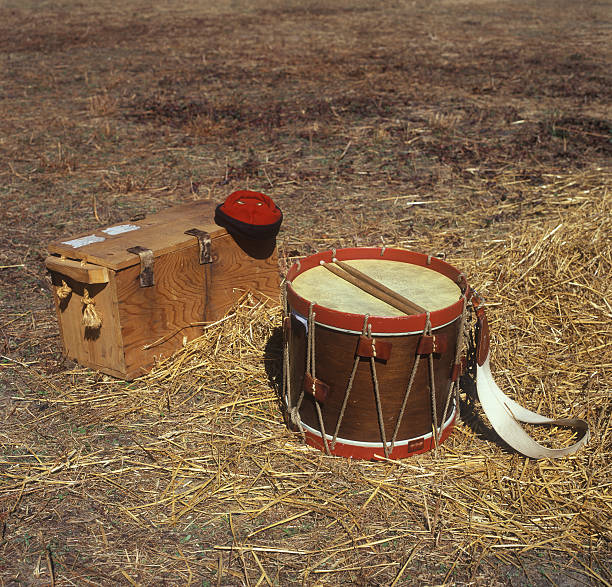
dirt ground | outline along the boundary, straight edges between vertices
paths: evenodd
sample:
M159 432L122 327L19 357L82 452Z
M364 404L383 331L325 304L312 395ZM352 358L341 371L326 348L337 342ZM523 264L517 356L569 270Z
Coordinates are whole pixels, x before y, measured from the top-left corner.
M611 404L609 241L612 137L612 2L448 0L424 1L206 0L110 2L2 0L0 8L0 585L211 585L612 584L609 481L601 471L609 465ZM549 518L530 516L530 524L560 523L514 548L501 538L494 522L476 538L461 523L447 522L441 535L428 517L444 517L443 491L429 482L448 478L424 456L411 469L393 464L343 463L302 450L303 474L319 480L339 479L327 502L319 495L303 509L274 509L283 492L300 492L270 453L254 472L239 459L255 460L256 454L215 452L179 410L171 416L155 407L172 394L192 411L221 400L210 390L192 400L189 386L162 378L135 385L146 401L131 397L129 386L64 360L44 259L48 242L195 199L221 200L240 187L264 191L282 207L285 218L278 241L284 269L290 259L333 247L388 244L448 256L491 301L498 341L517 353L515 359L498 350L501 366L520 365L519 374L505 375L512 386L590 390L602 405L597 413L577 394L555 410L589 417L596 448L557 470L493 448L483 458L483 472L499 461L536 478L561 479L573 466L582 479L571 487L585 504L598 490L602 504L579 522L551 496ZM573 293L576 279L560 275L555 291L523 274L533 242L553 242L547 235L561 223L564 243L580 232L580 239L559 271L599 256L602 268L588 277L598 315L575 328L576 341L591 341L599 355L590 354L571 381L560 366L547 382L541 367L529 369L529 351L543 364L568 365L579 355L581 342L569 344L562 359L537 341L517 343L527 327L540 328L538 311ZM191 494L190 518L177 516L168 492L188 470L203 481L218 467L216 492ZM240 476L257 476L251 491L270 500L251 507L260 513L245 523L222 492ZM298 444L272 406L250 419L283 445ZM462 451L484 443L463 424L440 457L460 468ZM425 502L408 501L391 516L386 498L401 487L419 487ZM503 307L541 292L544 306ZM274 394L269 384L257 374L261 400ZM501 465L494 477L500 488L511 473ZM381 485L402 470L394 489ZM341 533L345 546L326 551ZM152 458L146 474L135 463ZM170 453L150 453L162 441ZM337 502L336 522L325 514ZM559 332L567 325L559 306ZM592 251L585 239L598 237ZM350 508L353 526L342 516Z

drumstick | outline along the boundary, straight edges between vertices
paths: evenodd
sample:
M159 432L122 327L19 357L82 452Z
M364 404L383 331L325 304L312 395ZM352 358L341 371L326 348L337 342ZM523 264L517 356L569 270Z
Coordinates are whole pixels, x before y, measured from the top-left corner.
M389 288L382 283L376 280L352 266L342 261L335 260L334 263L350 274L374 287L395 299L410 309L412 314L416 313L418 314L426 312L426 309L406 298L397 292Z
M374 297L403 312L407 315L425 313L424 309L389 289L363 273L359 272L360 276L357 276L333 263L321 263L325 268L339 277L368 293ZM361 276L365 276L368 280L364 280ZM387 290L386 292L382 288Z

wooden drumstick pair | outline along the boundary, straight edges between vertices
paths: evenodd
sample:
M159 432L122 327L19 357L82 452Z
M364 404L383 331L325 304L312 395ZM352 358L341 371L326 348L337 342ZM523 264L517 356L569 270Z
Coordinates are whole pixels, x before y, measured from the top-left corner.
M334 260L330 263L321 262L324 267L334 274L382 301L408 315L426 313L425 309L352 266L342 261Z

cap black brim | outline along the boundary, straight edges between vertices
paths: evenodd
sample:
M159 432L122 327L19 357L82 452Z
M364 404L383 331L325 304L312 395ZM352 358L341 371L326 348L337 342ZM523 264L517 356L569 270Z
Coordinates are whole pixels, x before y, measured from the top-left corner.
M280 229L283 218L282 212L277 208L280 213L280 217L275 223L264 225L256 225L240 221L226 214L221 208L222 204L216 207L214 220L218 225L227 229L231 234L234 233L248 238L259 239L264 239L276 237Z

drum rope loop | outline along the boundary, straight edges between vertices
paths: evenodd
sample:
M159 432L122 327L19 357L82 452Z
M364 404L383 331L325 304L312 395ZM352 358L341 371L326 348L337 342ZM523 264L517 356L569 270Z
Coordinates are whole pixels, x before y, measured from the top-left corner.
M376 370L376 365L374 356L369 357L370 361L376 405L378 419L385 456L387 458L389 458L389 447L386 441L386 435L381 401L380 397L379 386ZM371 325L368 324L367 331L367 336L371 339Z
M290 386L288 374L289 374L289 353L288 336L284 336L283 351L283 364L282 383L283 387L282 392L288 411L291 407L290 402ZM283 279L280 287L281 291L281 304L283 315L283 321L289 317L289 311L287 295L287 284L286 279Z
M289 418L292 425L298 428L301 434L303 442L305 439L305 433L299 412L299 406L302 400L304 392L302 391L297 405L292 405L291 394L289 342L289 337L285 335L283 355L283 382L285 398ZM282 285L282 305L285 318L290 318L289 304L287 294L287 289L288 285L285 278Z
M343 401L331 444L331 450L335 449L335 447L339 430L344 417L345 411L353 384L356 372L359 364L360 358L358 354L356 354L354 360L352 369L344 396ZM362 330L362 334L366 336L369 317L367 313L364 318L364 322Z
M313 385L316 378L316 363L315 332L315 320L316 314L314 308L315 303L311 302L309 306L307 345L307 361L306 372L312 377ZM318 400L314 399L315 406L317 414L326 455L331 456L331 453L327 439L320 405ZM303 391L297 406L299 410L303 396Z
M439 443L439 431L437 415L436 389L435 386L434 359L433 352L428 355L428 361L430 381L430 387L432 410L432 432L434 443L434 451L436 457ZM424 334L427 335L432 336L432 329L430 316L430 312L426 312L426 322Z
M413 366L407 387L405 393L391 441L391 452L393 451L401 423L405 410L414 382L420 361L420 355L417 354Z
M294 406L291 405L290 367L289 360L289 338L284 332L282 378L282 394L287 410L290 422L297 427L301 427L301 422ZM283 321L290 318L289 308L287 294L287 282L285 277L281 284L281 305L283 313Z
M460 319L455 354L455 365L459 365L464 354L467 342L468 333L466 329L467 323L467 317L468 305L466 296L464 294L463 299L463 307ZM456 409L459 410L459 375L456 379L451 381L443 414L442 423L446 420L447 415L450 404L451 396L455 398Z

